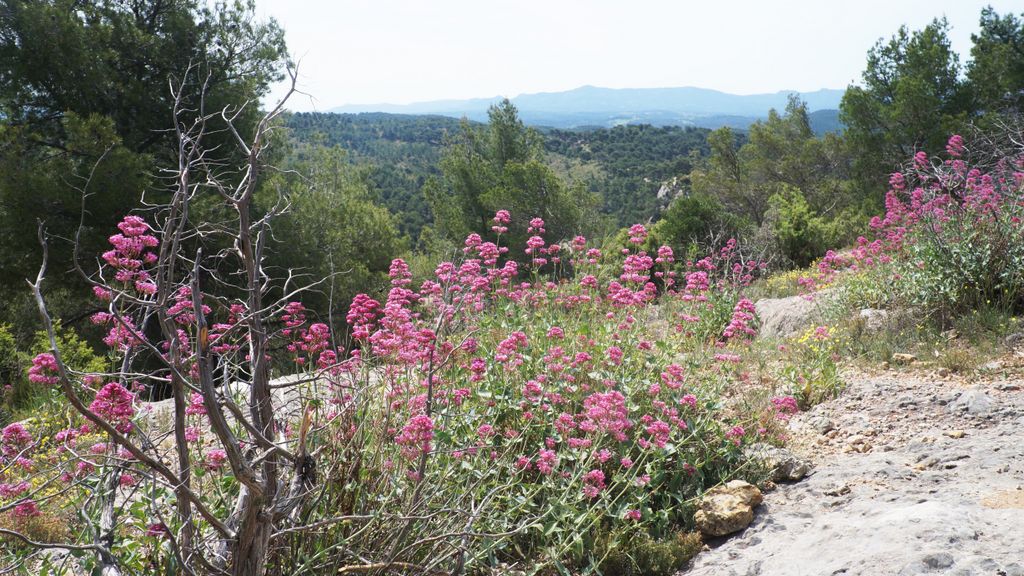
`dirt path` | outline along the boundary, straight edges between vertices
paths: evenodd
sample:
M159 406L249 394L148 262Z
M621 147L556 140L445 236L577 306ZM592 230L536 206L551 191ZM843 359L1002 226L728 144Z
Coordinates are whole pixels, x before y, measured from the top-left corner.
M1007 358L972 376L942 377L930 370L916 369L852 376L845 394L793 419L794 450L816 462L814 472L804 480L768 492L752 523L744 532L711 544L711 549L699 555L684 576L891 575L931 574L1024 576L1024 358Z

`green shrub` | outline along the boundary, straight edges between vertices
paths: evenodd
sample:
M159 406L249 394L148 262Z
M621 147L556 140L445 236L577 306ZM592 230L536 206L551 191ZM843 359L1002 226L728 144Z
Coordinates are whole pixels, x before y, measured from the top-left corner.
M27 380L22 372L21 359L17 349L15 340L7 325L0 324L0 426L6 425L9 421L10 417L9 411L12 406L19 402L28 391Z
M31 364L32 358L39 354L50 350L50 344L45 332L41 331L35 335L29 352L18 351L14 339L4 327L0 326L0 364L5 367L0 369L0 375L12 385L11 391L3 397L12 418L20 414L30 415L47 397L48 389L30 382L27 377L27 371ZM58 348L66 365L73 371L81 373L104 373L108 367L106 358L97 355L91 346L72 329L63 327L58 321L55 325Z
M797 399L801 409L807 409L819 403L834 397L842 390L844 383L840 377L837 363L838 351L843 346L835 327L826 326L810 327L787 347L787 351L792 355L789 362L784 363L781 372L782 381L791 389L791 395Z
M838 235L835 230L837 223L827 221L821 216L814 213L800 190L794 187L784 186L781 191L771 196L769 200L770 210L769 222L784 257L799 267L805 267L817 258L825 254L829 247L833 246Z
M63 327L58 320L55 326L57 345L65 364L74 371L85 373L99 373L107 369L106 359L98 355L92 347L72 329ZM36 334L31 351L32 356L50 350L50 343L44 330Z
M670 576L682 569L689 560L699 552L703 542L698 533L677 532L666 540L655 540L646 535L641 534L629 540L622 546L610 551L600 565L601 574L605 576Z
M741 232L749 227L749 223L741 218L727 211L717 199L707 194L696 193L686 196L681 196L673 201L652 230L651 236L660 243L675 246L706 245L712 237L719 237L721 242L728 238L738 236Z

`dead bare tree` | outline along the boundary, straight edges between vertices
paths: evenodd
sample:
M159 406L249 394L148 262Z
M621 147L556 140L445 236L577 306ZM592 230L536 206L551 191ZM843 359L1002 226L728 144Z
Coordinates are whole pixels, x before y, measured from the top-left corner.
M286 100L295 90L295 72L289 94L259 120L248 138L238 124L248 105L207 113L201 97L198 109L186 108L187 83L196 82L195 69L188 69L179 84L172 86L178 165L167 173L174 179L167 202L148 205L154 221L147 225L159 240L159 250L148 257L145 279L139 280L138 266L126 273L115 258L91 273L76 254L77 269L108 302L104 317L121 339L119 369L97 376L117 383L145 379L167 383L175 405L170 435L163 443L132 424L119 423L88 399L93 393L64 361L42 288L47 275L47 236L40 225L43 263L31 286L47 331L61 391L74 410L121 448L121 459L111 457L102 472L106 487L103 512L95 543L75 546L94 551L104 574L122 574L114 547L123 496L117 497L119 470L130 468L174 494L174 523L167 533L178 568L189 574L264 575L274 536L293 522L316 482L316 462L306 443L313 421L313 410L302 409L297 438L284 439L278 422L281 398L271 386L270 345L275 319L300 289L287 286L282 297L268 298L274 281L263 268L264 251L273 218L288 208L284 199L260 215L254 205L270 136ZM201 398L215 446L222 451L238 485L232 506L214 507L206 493L210 487L194 478L196 452L189 437L187 414L197 395ZM233 398L231 386L216 386L214 348L229 342L238 343L219 359L231 363L231 373L248 375L246 398ZM230 156L206 145L216 123L234 140L242 166L232 166L222 158ZM193 207L203 197L216 197L231 215L221 222L197 222ZM211 324L208 304L231 299L239 312L236 322ZM160 339L155 345L143 329L153 321L159 325ZM140 369L143 360L160 363L158 371ZM194 246L194 258L185 255Z

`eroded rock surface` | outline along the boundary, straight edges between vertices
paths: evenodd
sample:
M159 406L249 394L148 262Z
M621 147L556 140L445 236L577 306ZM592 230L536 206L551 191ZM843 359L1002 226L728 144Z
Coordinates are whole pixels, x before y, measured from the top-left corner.
M787 482L798 481L805 477L811 469L810 461L796 455L788 449L776 447L765 443L756 443L744 450L746 457L770 471L770 479L774 482Z
M1007 358L999 374L939 377L938 371L922 368L847 377L851 385L843 395L791 419L792 450L815 460L814 471L802 481L769 491L749 527L724 541L712 540L713 549L697 556L685 576L910 575L1024 575L1024 479L1024 358Z
M759 335L763 337L772 338L787 337L797 335L810 326L819 314L819 303L825 296L821 292L813 297L802 295L785 298L762 299L755 303L755 309L760 324Z

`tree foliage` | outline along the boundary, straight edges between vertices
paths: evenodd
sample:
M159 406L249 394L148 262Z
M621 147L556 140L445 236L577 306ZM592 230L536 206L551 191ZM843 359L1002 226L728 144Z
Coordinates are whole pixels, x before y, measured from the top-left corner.
M673 246L705 245L716 239L720 240L738 235L750 223L727 211L718 199L705 193L693 193L678 197L672 202L654 227L651 234L659 244L665 244Z
M881 40L868 52L866 67L862 75L862 86L850 85L841 104L841 119L846 125L845 136L856 159L857 176L864 185L882 188L888 174L894 171L904 159L919 150L932 151L941 150L949 135L962 129L972 110L970 87L966 84L958 56L952 49L948 35L949 23L942 17L919 31L910 31L904 25L887 41Z
M314 143L330 146L339 146L347 152L347 162L359 166L380 203L397 216L399 229L404 234L414 239L418 238L422 229L431 223L431 211L422 192L427 177L440 175L439 165L446 137L459 131L461 123L457 119L439 116L421 116L378 113L352 114L310 113L294 113L284 120L300 150L304 144Z
M209 4L198 0L3 0L0 10L0 241L6 249L0 259L0 286L23 288L23 279L32 274L38 248L35 231L37 218L44 217L54 237L66 239L51 249L52 266L65 272L70 269L70 242L82 222L80 241L83 253L92 253L102 244L109 229L135 205L147 187L159 196L163 187L158 168L173 166L176 152L171 86L182 90L178 120L185 122L201 114L229 108L242 137L247 137L259 115L258 100L280 75L279 67L285 54L283 32L274 21L256 21L253 1ZM209 120L211 150L233 150L233 136L217 118ZM74 273L58 277L57 288L75 279ZM210 162L215 166L226 159L211 151Z
M669 126L659 127L648 125L623 125L608 129L576 130L552 130L544 133L546 151L580 163L576 170L568 170L570 177L577 177L603 199L602 211L612 217L617 225L622 226L651 219L671 200L671 196L659 195L663 183L691 170L696 159L708 153L707 137L710 130L700 128ZM593 168L585 172L585 167Z
M284 277L283 270L290 270L308 280L328 279L304 297L304 305L325 316L332 301L335 309L342 303L348 302L359 292L372 292L386 283L389 264L404 248L394 215L374 201L365 172L352 167L339 147L315 147L301 159L295 158L283 166L284 170L270 179L260 195L261 211L266 211L281 197L289 203L289 210L279 217L267 264L278 277ZM334 319L338 329L345 324L342 317Z
M1019 18L1013 14L1000 15L991 6L982 9L979 32L972 35L971 61L967 68L967 75L973 90L977 104L982 112L1024 111L1024 15Z
M842 238L836 229L846 223L841 219L829 220L813 210L799 188L783 185L781 189L769 199L771 230L781 252L790 262L799 267L805 267L837 245L837 239Z
M518 117L515 107L506 100L491 108L489 113L490 123L484 128L464 122L460 131L447 143L441 163L442 177L428 181L424 188L438 231L449 240L458 241L473 232L483 235L490 234L491 220L498 209L507 209L513 214L514 223L509 233L509 245L517 246L525 244L527 219L534 217L544 218L550 235L555 238L564 238L581 231L592 229L597 221L595 196L580 185L567 186L545 162L541 138L535 130L526 128Z
M729 230L741 233L764 227L773 236L783 233L788 239L776 238L782 256L793 262L802 263L822 254L828 246L820 224L839 218L847 222L857 219L866 202L865 194L851 179L852 158L841 135L833 134L816 137L811 129L805 103L793 96L782 115L772 109L766 120L752 125L743 144L730 128L717 129L708 136L711 156L690 174L693 197L679 200L665 213L665 229L694 229L687 221L693 219L693 212L714 212L716 202L722 214L713 220ZM798 240L791 237L795 234L804 236ZM838 236L831 240L849 240Z

